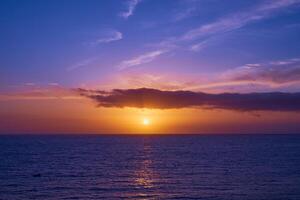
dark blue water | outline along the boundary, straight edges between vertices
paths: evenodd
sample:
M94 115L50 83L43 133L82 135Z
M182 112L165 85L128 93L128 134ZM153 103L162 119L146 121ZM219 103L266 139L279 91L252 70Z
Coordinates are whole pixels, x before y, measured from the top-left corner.
M113 199L197 199L214 200L257 199L300 200L300 135L223 135L217 136L0 136L0 199L47 199L100 199L104 198Z

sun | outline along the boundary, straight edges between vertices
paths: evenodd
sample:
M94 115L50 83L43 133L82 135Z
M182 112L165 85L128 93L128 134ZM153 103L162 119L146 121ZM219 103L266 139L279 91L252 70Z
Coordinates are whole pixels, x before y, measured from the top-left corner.
M150 125L150 120L147 118L143 118L142 123L142 124L146 126Z

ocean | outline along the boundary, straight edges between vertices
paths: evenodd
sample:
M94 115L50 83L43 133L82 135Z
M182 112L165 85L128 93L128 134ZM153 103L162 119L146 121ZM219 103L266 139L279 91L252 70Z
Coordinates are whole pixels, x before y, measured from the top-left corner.
M192 199L215 200L300 200L300 135L168 135L64 135L17 135L13 136L3 135L0 139L0 200L8 200L41 199L45 200L68 199Z

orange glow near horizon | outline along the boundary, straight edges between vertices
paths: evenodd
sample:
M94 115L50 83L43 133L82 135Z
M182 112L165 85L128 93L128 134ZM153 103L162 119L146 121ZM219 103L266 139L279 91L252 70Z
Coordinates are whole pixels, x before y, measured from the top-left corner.
M3 123L0 124L1 133L68 133L120 134L175 134L179 133L183 134L188 133L247 133L270 132L277 130L283 132L289 128L293 127L297 128L297 124L299 124L300 114L295 112L242 112L226 110L216 110L191 108L177 109L117 108L106 108L96 107L94 103L87 99L73 100L53 99L51 100L19 100L2 102L0 117Z

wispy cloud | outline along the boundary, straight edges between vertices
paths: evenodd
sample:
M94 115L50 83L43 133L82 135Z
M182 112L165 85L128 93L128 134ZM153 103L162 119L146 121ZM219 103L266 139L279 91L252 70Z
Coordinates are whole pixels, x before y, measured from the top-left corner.
M185 89L194 84L192 80L187 78L187 75L181 75L183 74L177 75L173 74L172 75L170 71L168 74L158 73L137 72L135 71L124 71L113 77L113 80L110 81L114 83L110 88L105 88L107 89L118 88L144 88L142 87L150 88L154 88L164 90L176 90ZM197 80L199 81L201 77L197 76Z
M196 7L189 7L184 10L175 14L174 19L175 22L186 19L194 15L194 14L197 9Z
M89 58L76 63L70 66L65 70L69 71L72 71L80 68L85 67L91 64L98 58L95 57L91 57L93 58Z
M233 31L241 28L249 24L257 21L266 19L274 15L278 12L293 5L300 3L300 0L274 0L270 1L265 1L261 4L250 10L242 12L235 13L227 16L222 17L215 21L207 24L202 25L198 27L187 31L183 34L179 36L173 36L161 41L158 46L164 45L164 47L169 46L184 47L184 49L188 49L194 51L198 51L208 46L214 38L222 35L225 33ZM131 60L123 61L120 66L120 69L135 66L145 63L145 62L140 62L140 60L146 60L147 63L152 61L166 52L160 54L160 48L147 54L139 56ZM188 15L191 11L187 11ZM174 50L174 48L168 51Z
M295 4L300 3L300 0L275 0L271 1L266 1L262 4L257 6L253 9L249 11L235 13L211 23L206 24L194 29L190 30L180 37L181 40L194 40L205 36L209 36L226 32L235 30L243 27L247 25L252 22L262 20L267 18L273 15L277 11Z
M279 61L275 61L264 63L256 63L248 64L228 70L220 74L216 74L211 76L209 80L195 82L193 86L188 89L211 91L236 91L240 92L259 91L294 91L300 89L300 58L295 58L293 59L288 59Z
M123 38L123 34L121 32L114 30L106 30L104 31L100 34L99 39L98 37L95 41L91 42L90 41L90 45L97 45L105 43L109 43L115 41L121 40Z
M101 31L99 32L101 33L97 33L97 37L94 41L86 43L88 45L93 46L97 46L97 45L109 43L123 39L123 34L120 32L116 30L110 29L105 29ZM67 71L72 71L80 68L85 67L93 63L97 58L98 57L93 57L83 60L80 61L68 67L67 66Z
M206 74L172 74L172 72L168 74L156 74L136 72L124 72L121 76L114 80L114 88L134 88L139 88L143 87L160 89L165 90L189 90L211 92L223 92L227 91L236 92L272 91L294 91L300 89L300 58L294 58L292 59L288 59L263 63L254 63L232 68L232 69L222 72Z
M123 70L131 67L143 64L148 63L155 59L157 57L169 51L167 50L158 50L154 51L148 52L132 59L121 62L119 66L118 67L119 70Z
M208 40L206 40L192 45L190 46L190 50L196 52L201 50L205 48L208 44Z
M120 16L124 18L124 19L128 19L132 14L133 16L134 11L136 8L136 6L143 0L128 0L127 5L126 11L120 13Z
M246 64L246 65L236 68L227 72L223 74L224 77L232 81L247 82L252 81L253 83L258 82L262 83L263 82L270 85L279 86L284 84L288 84L296 82L300 82L300 61L299 57L294 59L291 59L273 62L265 63Z
M187 19L191 17L195 16L199 13L201 8L202 8L202 1L194 0L180 0L182 1L178 1L178 7L175 11L174 15L173 16L173 21L176 22Z
M0 93L0 101L25 100L78 100L83 98L79 96L77 90L75 91L71 89L67 88L60 87L57 83L51 83L47 86L35 85L34 87L18 88L20 89L16 91L12 91L5 93Z

